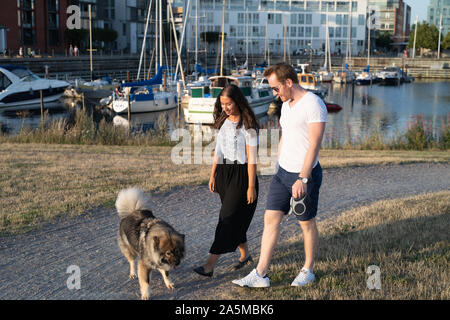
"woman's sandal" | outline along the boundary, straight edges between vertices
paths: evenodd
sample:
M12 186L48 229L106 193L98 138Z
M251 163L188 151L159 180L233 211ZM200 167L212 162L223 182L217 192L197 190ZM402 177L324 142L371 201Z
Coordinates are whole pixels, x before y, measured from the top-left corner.
M200 275L208 277L212 277L213 275L213 271L209 272L205 272L204 268L202 267L204 266L199 266L201 267L198 267L192 270L195 272Z
M248 263L253 262L253 260L250 254L247 258L242 261L237 261L239 262L232 267L234 268L232 269L237 270L243 267L244 266Z

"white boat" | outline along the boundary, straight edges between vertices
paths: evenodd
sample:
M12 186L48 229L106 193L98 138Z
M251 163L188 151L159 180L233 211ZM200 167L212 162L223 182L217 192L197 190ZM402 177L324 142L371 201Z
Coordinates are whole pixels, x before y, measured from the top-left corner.
M153 92L152 87L133 87L129 90L125 90L125 94L123 96L119 96L115 93L113 97L112 108L117 114L128 113L128 108L130 105L130 113L140 113L158 111L162 111L172 109L177 106L177 97L175 93L162 91L160 92ZM130 101L128 101L128 97L130 97Z
M321 82L332 82L334 77L333 73L326 70L321 70L317 73L319 74L319 78Z
M213 115L215 103L219 94L227 84L234 84L239 87L249 103L257 117L263 115L267 114L270 104L273 100L273 95L270 87L265 84L253 84L253 78L249 76L215 76L208 79L212 82L210 86L191 87L191 96L189 100L188 107L184 109L184 115L186 123L199 123L210 124L214 123L214 119Z
M356 84L357 85L370 85L371 83L375 83L375 77L371 72L366 69L366 70L363 71L359 73L358 72L355 80Z
M353 72L347 69L343 69L335 72L334 75L333 81L336 83L340 83L340 84L344 83L344 84L353 82L355 77Z
M0 111L6 110L11 111L16 110L40 108L40 93L42 90L43 96L43 102L46 103L55 101L59 99L70 84L65 81L45 79L39 77L33 73L27 68L23 66L7 65L0 65Z
M379 78L379 83L382 85L397 85L401 83L402 82L402 78L403 72L400 67L391 66L393 67L385 67L384 69L377 73L377 77Z

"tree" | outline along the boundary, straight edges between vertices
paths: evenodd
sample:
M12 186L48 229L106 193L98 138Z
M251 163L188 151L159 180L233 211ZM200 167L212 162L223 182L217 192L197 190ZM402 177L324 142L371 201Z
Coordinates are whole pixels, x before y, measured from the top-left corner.
M112 42L116 40L118 36L117 31L108 28L104 29L98 28L94 28L93 31L93 41L98 41L108 43Z
M378 48L382 48L385 49L389 48L392 42L392 36L390 32L388 31L383 31L385 32L381 32L376 39L376 45Z
M75 29L71 30L69 29L65 29L64 35L65 35L65 42L80 47L81 43L88 37L89 31L85 29Z
M442 45L443 49L448 50L446 49L450 49L450 32L448 32L443 40L443 44Z
M426 22L421 22L423 23L418 23L417 28L416 45L416 49L421 48L425 48L433 50L438 50L439 29L434 25L430 25ZM414 38L416 25L414 25L411 31L407 48L414 48ZM442 40L442 35L441 38Z

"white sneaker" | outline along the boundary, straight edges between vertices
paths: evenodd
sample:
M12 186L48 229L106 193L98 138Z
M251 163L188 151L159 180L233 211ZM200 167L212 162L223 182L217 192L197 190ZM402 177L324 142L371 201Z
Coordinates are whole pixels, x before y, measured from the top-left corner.
M268 276L262 277L257 273L256 269L253 269L251 273L245 277L241 279L237 280L233 280L232 283L238 285L242 287L259 288L270 287L270 281Z
M291 284L291 286L304 286L314 281L315 279L315 275L307 269L303 267L298 275Z

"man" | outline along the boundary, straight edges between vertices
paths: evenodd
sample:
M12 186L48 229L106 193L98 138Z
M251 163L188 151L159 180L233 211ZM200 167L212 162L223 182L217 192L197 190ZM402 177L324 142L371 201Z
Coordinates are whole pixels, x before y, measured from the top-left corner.
M264 229L261 244L261 253L257 267L247 276L238 280L232 280L235 285L250 287L270 287L270 281L267 273L272 255L279 238L280 226L283 216L289 212L291 197L297 199L305 197L304 203L307 211L297 217L304 236L305 264L298 275L290 285L295 286L303 286L314 281L315 277L313 271L314 259L318 241L318 232L315 219L322 176L322 170L318 161L318 155L324 133L327 113L326 107L322 100L312 93L305 90L299 85L297 73L291 65L280 63L268 68L264 73L273 91L283 102L280 119L280 123L282 130L282 136L279 143L278 154L279 169L272 179L269 189L264 222Z

